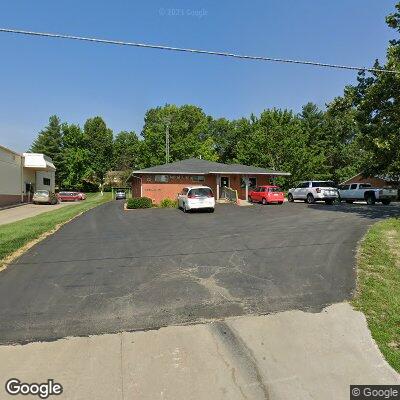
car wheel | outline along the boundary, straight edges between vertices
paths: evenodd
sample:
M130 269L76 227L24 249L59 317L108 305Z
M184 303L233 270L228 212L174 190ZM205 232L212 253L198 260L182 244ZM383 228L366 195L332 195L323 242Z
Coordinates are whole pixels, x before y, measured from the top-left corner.
M370 205L374 205L375 203L375 197L372 195L367 195L365 201L366 199L367 204Z
M325 204L328 205L333 205L333 200L325 200Z
M248 202L251 203L253 202L252 198L250 197L252 196L248 196Z
M265 198L262 198L262 204L264 205L268 204Z
M346 203L349 204L353 204L353 201L351 200L346 200Z
M289 202L294 202L294 199L292 194L290 192L287 197Z
M182 208L183 208L183 212L186 213L188 212L188 208L187 210L186 206L184 202Z
M315 201L314 197L310 192L307 196L306 201L308 204L312 204L316 202Z
M277 203L280 205L282 205L284 203L281 201Z
M391 201L389 200L382 200L382 204L385 205L390 205Z
M209 212L212 213L214 213L215 208L214 210L214 208L210 208Z

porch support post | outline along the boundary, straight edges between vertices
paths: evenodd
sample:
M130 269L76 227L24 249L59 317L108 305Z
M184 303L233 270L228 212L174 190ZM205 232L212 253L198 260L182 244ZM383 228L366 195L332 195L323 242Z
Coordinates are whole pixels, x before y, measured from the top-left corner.
M219 176L217 173L216 178L216 200L219 200L220 196L219 191Z
M248 188L249 180L247 176L246 175L244 179L245 181L245 200L248 201Z

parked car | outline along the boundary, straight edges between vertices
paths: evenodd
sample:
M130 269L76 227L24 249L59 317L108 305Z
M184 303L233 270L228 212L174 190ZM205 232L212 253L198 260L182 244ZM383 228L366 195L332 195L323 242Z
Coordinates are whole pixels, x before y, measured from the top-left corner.
M35 191L33 196L32 199L33 204L49 204L53 205L58 203L58 200L56 194L47 190L38 190L36 191Z
M65 202L68 201L77 201L81 200L81 197L79 193L78 192L64 191L58 193L58 197L59 201Z
M186 212L196 209L207 209L211 212L214 212L215 204L215 199L211 188L206 186L194 186L190 187L185 187L182 192L178 194L177 200L178 204L178 208Z
M297 187L289 189L288 196L288 201L292 202L295 200L303 200L309 204L313 204L317 201L325 201L326 204L333 204L333 202L339 198L338 188L337 190L335 183L331 181L305 181L298 184Z
M340 199L344 200L348 203L352 203L355 201L366 201L370 205L380 202L385 205L388 205L397 198L397 190L388 188L373 188L371 184L367 183L353 183L352 184L340 185L339 190Z
M115 194L115 199L118 200L122 199L126 199L126 192L122 190L117 190Z
M257 187L249 193L248 198L249 202L260 202L265 205L266 204L274 203L283 204L284 200L284 194L281 188L277 186L266 185L264 186L259 186Z

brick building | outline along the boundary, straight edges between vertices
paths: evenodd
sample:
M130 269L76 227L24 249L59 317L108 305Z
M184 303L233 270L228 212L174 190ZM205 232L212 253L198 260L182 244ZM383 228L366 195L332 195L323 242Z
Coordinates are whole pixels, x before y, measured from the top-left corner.
M223 187L229 187L237 191L239 199L247 199L247 194L250 189L255 186L271 184L274 177L281 176L288 176L290 173L249 166L238 164L225 164L199 159L187 159L184 160L135 171L133 171L128 181L132 184L132 197L148 197L152 199L154 203L158 203L167 198L175 199L177 195L184 187L196 185L202 185L209 186L213 191L216 198L220 198Z
M384 177L376 176L365 177L362 173L360 173L356 175L341 183L341 184L364 183L368 183L372 185L373 187L378 188L391 188L398 189L398 199L400 199L400 193L399 182L394 181Z
M382 177L376 176L370 177L366 177L361 173L358 174L341 183L342 184L363 183L368 183L377 188L383 188L388 187L397 188L398 186L398 182L390 181L392 180Z

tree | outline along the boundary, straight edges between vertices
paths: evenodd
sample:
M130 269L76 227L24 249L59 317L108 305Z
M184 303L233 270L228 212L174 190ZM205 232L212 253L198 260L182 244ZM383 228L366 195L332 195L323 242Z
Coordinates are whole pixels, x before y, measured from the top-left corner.
M113 151L114 157L113 168L116 170L126 170L136 168L140 165L141 144L138 137L134 131L128 132L122 131L115 137L113 146L114 150Z
M309 138L302 126L302 122L298 116L294 115L291 111L274 109L263 111L258 119L252 116L251 131L238 143L237 148L236 161L240 163L289 172L292 174L290 178L278 179L279 183L288 186L299 180L306 179L318 178L318 170L315 166L321 163L321 156L314 153L313 149L309 147Z
M209 126L210 120L199 107L191 105L185 105L180 107L173 105L167 105L148 110L145 116L145 123L142 132L143 141L142 146L142 162L145 167L165 163L165 140L167 126L169 131L170 149L170 162L193 157L200 157L208 160L215 161L219 158L215 148L214 140L209 133Z
M105 122L101 117L97 116L98 117L91 118L87 120L84 126L84 139L89 151L89 162L87 176L89 176L92 181L97 184L102 192L106 173L111 168L113 159L113 137L112 130L107 127Z
M65 175L61 184L64 189L84 190L84 183L89 174L90 154L89 148L86 144L84 135L81 129L78 125L73 125L63 124L63 153L65 169Z
M58 186L63 179L64 171L64 161L62 153L63 152L62 129L62 125L60 120L55 114L49 118L49 123L38 135L31 146L29 151L35 153L42 153L51 158L56 168L55 179Z
M385 63L382 67L376 59L374 68L398 71L397 74L376 72L368 74L364 72L358 73L358 85L346 87L342 98L335 99L333 108L348 112L353 112L360 131L359 142L364 152L362 159L362 170L365 175L384 175L394 180L400 181L400 40L391 40L388 47ZM396 5L396 12L389 15L386 19L388 26L400 32L400 1Z
M245 140L249 135L252 129L252 121L246 118L230 121L224 118L222 118L215 120L211 120L209 126L210 135L212 136L215 144L215 149L218 154L219 161L225 163L231 163L235 160L237 151L237 146L240 141Z

